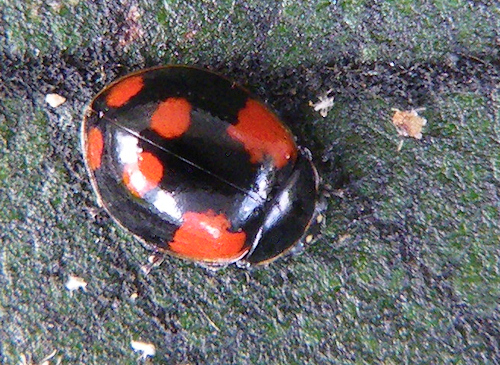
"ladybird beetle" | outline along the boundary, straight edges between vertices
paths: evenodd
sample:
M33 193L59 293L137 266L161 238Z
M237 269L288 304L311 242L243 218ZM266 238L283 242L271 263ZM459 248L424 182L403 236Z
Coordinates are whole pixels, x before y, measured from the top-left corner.
M213 72L186 66L164 66L136 72L119 79L100 91L86 111L82 129L83 153L92 184L100 203L117 223L161 254L166 253L216 268L236 262L244 266L269 262L295 247L311 241L310 226L316 227L321 220L318 186L319 178L307 149L298 147L292 134L275 114L243 88Z

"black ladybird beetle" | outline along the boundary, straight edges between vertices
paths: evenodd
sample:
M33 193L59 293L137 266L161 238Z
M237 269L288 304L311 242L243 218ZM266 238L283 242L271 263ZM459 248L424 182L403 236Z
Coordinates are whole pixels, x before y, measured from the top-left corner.
M166 253L216 267L235 262L246 265L269 262L304 241L310 242L309 227L321 221L318 187L319 177L307 150L296 146L294 137L276 115L246 90L220 75L201 69L183 66L165 66L135 72L114 82L102 90L94 99L86 112L82 128L83 153L92 184L100 203L119 224L160 253Z

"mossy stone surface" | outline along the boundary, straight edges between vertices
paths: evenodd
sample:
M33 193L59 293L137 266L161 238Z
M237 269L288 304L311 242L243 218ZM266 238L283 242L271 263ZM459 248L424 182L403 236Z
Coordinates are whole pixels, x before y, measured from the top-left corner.
M54 350L58 351L49 363L76 364L135 364L139 355L132 350L131 340L153 343L157 351L148 364L331 364L396 363L468 364L498 363L500 356L500 261L500 111L499 7L492 2L450 0L435 2L326 1L294 2L224 1L175 2L171 1L0 1L0 302L0 363L19 364L21 356L37 364ZM244 85L272 106L314 156L328 192L327 223L321 238L301 255L280 260L267 267L248 271L229 266L215 273L171 257L147 276L140 271L150 252L115 224L97 204L86 174L80 148L79 130L84 108L100 89L117 77L141 68L169 63L192 64L217 71ZM401 139L391 122L393 108L404 110L426 108L419 113L427 120L422 139ZM324 119L309 106L330 89L335 105ZM71 275L85 279L87 289L70 292L64 287ZM58 109L50 107L43 98L52 91L68 98Z

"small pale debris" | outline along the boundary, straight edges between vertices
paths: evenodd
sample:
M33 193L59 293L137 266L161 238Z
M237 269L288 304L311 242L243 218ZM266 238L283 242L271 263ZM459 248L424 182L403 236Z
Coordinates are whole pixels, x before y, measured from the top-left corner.
M136 341L132 340L131 342L131 346L135 352L142 352L141 356L140 357L141 359L145 359L149 356L150 357L154 356L156 351L155 347L153 344L140 341Z
M398 109L391 109L395 112L393 116L392 121L397 130L399 135L406 137L411 137L417 139L422 139L422 129L427 123L426 119L418 115L418 111L425 110L421 108L417 109L413 109L409 111L402 111Z
M56 12L59 12L62 8L62 3L60 1L54 0L52 1L48 1L47 4L48 5Z
M38 365L50 365L50 360L57 354L57 350L54 350L54 351L43 359ZM32 362L23 354L20 355L20 360L19 365L36 365L36 364ZM60 364L60 359L57 360L56 364Z
M143 36L144 32L139 21L142 15L142 13L136 5L132 5L129 10L126 16L124 30L123 34L120 35L119 40L119 44L123 47L127 46Z
M135 292L131 294L130 297L131 300L136 300L138 297L139 296L138 293Z
M400 152L402 149L404 142L404 141L402 138L399 142L396 150L398 151L396 152Z
M341 235L338 240L338 244L342 244L343 243L347 240L351 238L351 235L349 234L343 234L345 235Z
M126 20L136 22L141 18L141 13L139 9L136 5L132 5L129 10L127 15Z
M322 223L324 218L322 214L318 214L318 217L317 215L316 220L317 224L321 224Z
M60 106L61 105L66 102L67 99L64 97L58 94L54 93L50 93L45 96L45 100L50 106L55 108Z
M44 359L42 361L40 364L41 365L50 365L50 360L55 357L56 353L57 355L57 350L55 350ZM61 361L60 357L57 362L57 364L60 364L60 359Z
M145 265L141 266L141 270L146 276L150 273L152 269L158 266L162 263L164 259L164 255L163 255L159 253L154 253L148 257L148 263Z
M220 331L220 329L210 317L205 313L201 307L198 307L198 308L202 314L212 326L216 331Z
M332 188L332 193L333 195L338 197L340 198L344 198L346 194L346 191L343 189L337 189L333 190Z
M318 96L319 100L319 101L315 103L309 102L309 105L314 108L315 111L319 111L319 112L322 117L326 117L328 113L332 108L334 104L333 101L334 101L334 97L328 97L328 95L334 90L330 89L325 94Z
M66 288L71 292L72 292L79 289L85 290L87 284L82 278L74 276L70 276L68 280L65 285Z

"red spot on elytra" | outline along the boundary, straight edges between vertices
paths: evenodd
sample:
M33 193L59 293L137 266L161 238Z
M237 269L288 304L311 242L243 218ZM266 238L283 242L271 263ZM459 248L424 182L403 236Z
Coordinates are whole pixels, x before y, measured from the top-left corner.
M131 193L138 197L141 197L149 191L157 187L163 177L164 172L164 168L158 157L149 152L141 152L138 157L137 162L125 165L123 173L123 181L124 183Z
M190 123L191 104L184 98L171 97L160 103L158 107L153 114L151 120L151 128L157 133L164 138L170 139L179 137L188 130Z
M249 98L244 108L239 111L237 124L228 126L227 131L229 136L243 144L245 149L250 155L250 161L253 163L262 162L266 156L270 156L273 160L274 165L278 168L284 167L290 159L296 159L297 147L291 134L281 122L276 115L271 112L262 104Z
M100 167L101 163L104 145L104 141L102 132L96 127L92 127L89 131L87 135L86 146L86 152L87 162L90 169L94 171Z
M106 104L110 107L117 108L121 107L127 103L130 99L136 95L143 89L144 85L144 81L142 76L131 76L119 82L113 86L106 97Z
M193 212L186 212L183 216L183 223L175 233L173 239L169 244L170 249L182 256L196 260L210 261L227 260L235 260L241 257L248 251L248 247L245 247L246 234L243 232L230 232L230 223L224 214L217 215L214 211L210 210L203 213Z

